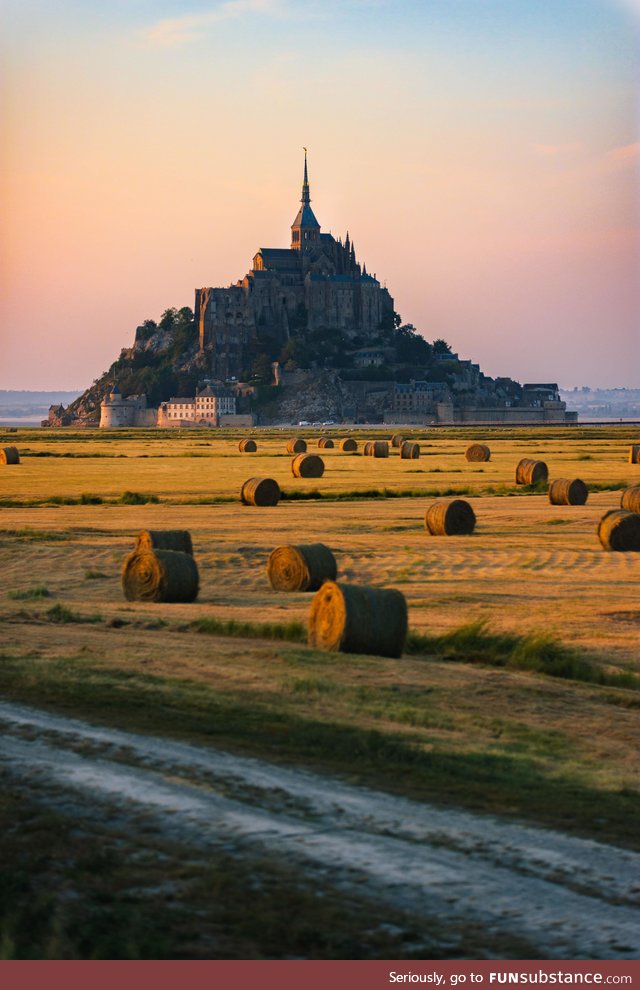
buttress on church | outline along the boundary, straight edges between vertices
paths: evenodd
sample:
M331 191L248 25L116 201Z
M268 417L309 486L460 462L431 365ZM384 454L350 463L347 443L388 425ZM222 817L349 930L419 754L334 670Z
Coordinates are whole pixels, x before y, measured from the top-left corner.
M207 287L196 290L194 314L199 331L200 350L207 356L211 377L222 381L241 377L250 365L251 348L258 341L275 355L286 343L292 331L339 329L348 337L375 335L381 325L388 325L393 318L393 299L385 288L358 263L354 246L347 235L344 242L328 233L323 233L312 209L305 148L301 204L291 228L291 244L289 248L260 248L253 258L252 269L234 285L224 288Z

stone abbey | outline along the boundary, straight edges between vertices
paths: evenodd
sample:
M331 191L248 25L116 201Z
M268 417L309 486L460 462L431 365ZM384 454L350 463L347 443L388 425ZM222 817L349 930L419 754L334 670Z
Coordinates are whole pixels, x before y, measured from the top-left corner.
M379 329L393 326L393 300L386 288L357 261L354 245L347 234L344 242L328 233L323 233L312 209L305 148L301 205L291 227L291 246L287 248L260 248L254 257L251 270L238 282L226 288L207 287L196 290L194 314L199 331L200 352L205 355L211 376L222 381L240 377L249 365L251 352L259 345L274 355L285 345L291 333L327 329L339 330L348 339L374 337Z
M137 327L134 343L89 390L66 410L53 406L45 425L69 425L76 420L95 422L99 414L102 427L161 426L233 426L254 423L343 422L453 424L575 423L576 413L568 413L554 382L521 385L509 378L490 378L473 361L460 358L442 338L430 343L410 324L403 325L388 290L358 261L353 241L322 232L312 208L305 148L301 203L291 227L291 242L288 248L259 248L248 273L232 286L197 288L194 313L187 307L166 310L158 324L151 320Z

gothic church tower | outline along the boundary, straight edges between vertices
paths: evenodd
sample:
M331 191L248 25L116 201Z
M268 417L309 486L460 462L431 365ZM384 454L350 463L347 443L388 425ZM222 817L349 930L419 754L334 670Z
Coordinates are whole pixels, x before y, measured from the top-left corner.
M302 189L301 206L291 227L292 234L291 249L302 252L311 247L315 247L319 244L320 226L310 206L310 195L307 166L307 151L305 147L304 175Z

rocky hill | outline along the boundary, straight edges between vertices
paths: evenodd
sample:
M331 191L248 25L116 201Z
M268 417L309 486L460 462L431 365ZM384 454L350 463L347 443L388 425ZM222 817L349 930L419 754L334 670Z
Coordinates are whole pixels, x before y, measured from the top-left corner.
M312 332L293 328L285 346L277 353L269 351L261 339L255 339L250 366L246 370L246 381L250 386L238 400L239 411L256 413L262 423L320 422L353 419L379 420L389 410L397 387L417 380L438 401L482 407L517 402L522 387L509 379L494 380L484 375L475 363L460 360L443 339L428 343L412 325L403 325L397 313L392 324L364 340L333 329ZM132 347L123 350L111 367L68 407L52 406L45 426L95 426L99 421L101 403L116 383L124 396L146 394L148 405L155 406L173 396L193 396L201 382L211 375L207 354L200 351L197 329L191 309L167 309L158 322L149 319L137 327ZM282 384L274 385L273 363L278 361Z
M122 350L117 360L81 395L67 407L55 406L50 409L48 424L53 426L82 425L97 425L100 418L100 404L116 383L123 395L146 394L150 405L156 405L172 396L193 395L198 382L207 370L198 349L198 337L191 309L184 307L179 310L167 309L158 322L147 320L136 329L133 347Z

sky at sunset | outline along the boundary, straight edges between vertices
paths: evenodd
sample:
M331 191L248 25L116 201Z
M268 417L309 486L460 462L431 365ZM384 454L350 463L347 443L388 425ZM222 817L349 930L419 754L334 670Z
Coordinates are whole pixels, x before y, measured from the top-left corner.
M443 336L463 358L472 358L487 374L572 385L640 387L640 5L627 0L110 0L2 0L0 74L3 125L1 189L3 211L0 388L84 389L132 342L136 325L172 306L193 306L195 286L227 285L244 276L258 247L288 247L302 181L302 145L308 146L312 205L323 230L353 237L359 259L388 286L398 311L430 340Z

